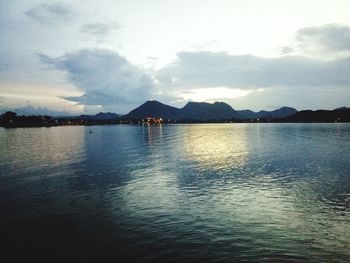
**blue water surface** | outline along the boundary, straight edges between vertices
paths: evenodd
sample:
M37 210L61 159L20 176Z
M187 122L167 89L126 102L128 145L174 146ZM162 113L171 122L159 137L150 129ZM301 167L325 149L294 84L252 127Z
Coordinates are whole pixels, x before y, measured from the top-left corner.
M44 262L325 262L349 262L350 256L350 124L190 124L184 125L141 126L127 125L0 129L0 236L2 251L0 258L2 262L22 262L32 259Z

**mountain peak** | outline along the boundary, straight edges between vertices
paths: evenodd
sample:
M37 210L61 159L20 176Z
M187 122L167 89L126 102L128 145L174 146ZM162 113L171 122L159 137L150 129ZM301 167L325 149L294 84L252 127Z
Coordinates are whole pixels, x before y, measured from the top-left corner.
M206 106L216 106L223 105L231 107L230 105L224 102L217 102L219 101L211 102L198 102L190 101L182 108L186 108L184 107L189 106L199 105Z
M156 106L156 105L160 106L164 105L162 106L169 106L159 101L155 100L147 100L146 102L141 105L142 106ZM171 107L170 105L169 107Z
M181 118L184 119L194 119L213 120L226 119L230 119L236 116L236 111L229 105L223 102L216 102L212 103L204 102L189 102L180 110L182 111Z
M175 115L176 116L177 116L180 110L177 108L170 106L167 105L155 100L149 100L137 108L133 110L123 117L134 119L141 119L149 117L156 117L169 118L173 119Z
M150 99L151 100L147 100L144 104L161 104L166 105L156 100Z

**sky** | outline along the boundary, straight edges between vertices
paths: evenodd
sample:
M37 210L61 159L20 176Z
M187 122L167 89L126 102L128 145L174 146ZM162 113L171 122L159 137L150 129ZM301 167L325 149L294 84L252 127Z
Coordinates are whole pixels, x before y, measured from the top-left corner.
M56 112L93 114L101 111L106 112L126 113L148 100L152 99L181 108L189 101L224 101L236 109L270 110L289 105L298 109L332 109L350 104L350 0L298 0L292 1L270 0L136 0L78 0L72 1L0 0L0 110L21 108L40 109Z

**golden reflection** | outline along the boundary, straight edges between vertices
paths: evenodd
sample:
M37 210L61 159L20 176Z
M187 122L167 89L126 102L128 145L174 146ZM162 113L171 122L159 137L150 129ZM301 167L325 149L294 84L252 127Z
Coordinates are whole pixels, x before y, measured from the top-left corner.
M231 167L235 165L241 165L245 163L248 153L246 130L246 125L240 125L216 124L210 125L192 125L184 126L184 135L183 144L181 147L185 155L186 155L191 159L199 162L202 167L219 168Z

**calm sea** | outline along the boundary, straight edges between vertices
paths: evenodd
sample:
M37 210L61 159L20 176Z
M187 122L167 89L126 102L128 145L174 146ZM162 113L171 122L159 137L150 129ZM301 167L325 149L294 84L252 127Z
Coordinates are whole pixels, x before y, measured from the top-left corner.
M26 262L32 259L43 262L319 262L350 262L350 124L206 124L193 125L134 126L130 125L0 129L0 220L1 262Z

